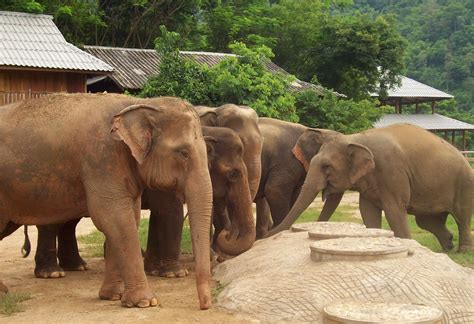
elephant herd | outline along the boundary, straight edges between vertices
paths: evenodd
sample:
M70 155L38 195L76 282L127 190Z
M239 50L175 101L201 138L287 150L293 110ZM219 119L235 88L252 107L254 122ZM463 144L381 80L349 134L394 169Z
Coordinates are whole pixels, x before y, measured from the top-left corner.
M446 227L447 216L451 213L459 227L459 251L471 249L471 217L473 210L474 174L469 164L453 146L433 134L415 126L400 124L350 135L329 130L308 128L302 125L269 118L259 118L252 108L230 104L214 108L192 105L178 98L166 97L143 99L111 94L60 94L12 104L0 108L0 241L23 225L38 225L35 276L43 278L64 276L64 270L85 270L87 265L78 252L74 229L81 217L89 216L97 228L105 234L105 276L99 295L101 299L118 300L125 306L148 307L158 305L158 300L148 286L146 274L168 277L183 277L188 271L179 261L181 237L184 219L183 203L186 203L191 231L198 296L201 310L211 307L210 280L211 249L222 259L240 254L251 248L254 241L288 229L321 191L325 202L319 220L327 221L338 205L345 190L359 191L359 210L367 227L381 227L382 210L396 237L410 238L406 214L413 214L418 225L436 236L445 251L453 247L453 236ZM146 250L142 256L137 232L141 209L151 209ZM252 202L256 202L257 216L254 221Z

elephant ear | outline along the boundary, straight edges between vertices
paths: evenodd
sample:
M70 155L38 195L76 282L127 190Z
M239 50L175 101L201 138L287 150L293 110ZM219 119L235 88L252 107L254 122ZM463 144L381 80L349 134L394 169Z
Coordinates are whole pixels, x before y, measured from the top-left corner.
M208 163L210 164L213 159L214 159L215 153L215 144L217 143L217 139L215 137L209 136L203 136L204 139L206 144L207 151Z
M351 163L350 170L350 178L351 184L355 184L359 179L373 171L375 167L375 163L373 154L370 149L363 145L353 143L348 145L349 154Z
M119 141L123 141L129 148L136 161L141 165L150 151L152 146L154 132L158 131L154 126L154 118L151 113L152 111L159 112L164 112L161 108L151 106L142 104L138 104L127 107L113 117L112 123L112 127L110 131L113 139Z
M336 133L338 132L322 129L307 128L303 133L298 139L296 144L292 150L293 155L302 163L306 171L308 171L309 165L312 159L318 152L323 143L327 140L330 135L338 134Z
M197 112L202 126L217 126L217 123L218 115L214 108L202 106L196 106L195 109Z

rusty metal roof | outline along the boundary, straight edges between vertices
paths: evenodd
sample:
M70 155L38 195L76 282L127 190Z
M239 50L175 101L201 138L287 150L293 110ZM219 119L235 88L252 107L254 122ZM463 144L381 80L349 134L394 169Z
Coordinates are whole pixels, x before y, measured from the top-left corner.
M91 46L85 46L84 50L114 67L114 72L109 76L118 86L124 90L138 90L142 88L147 80L150 76L159 74L161 61L160 56L155 50L149 49L120 48L116 47ZM181 57L190 59L200 64L207 65L211 67L217 64L227 57L235 57L235 54L191 51L180 51ZM299 80L295 80L290 86L292 90L299 91L311 89L319 93L323 93L324 88L320 86ZM272 62L270 60L266 65L267 69L274 73L281 73L288 74L287 72ZM343 96L343 95L336 93L336 95Z
M111 66L107 64L67 42L53 21L53 17L49 15L33 14L4 11L0 11L0 66L6 66L28 68L41 68L65 70L73 70L93 72L109 72L113 70Z
M435 113L436 114L388 114L383 116L380 120L375 123L374 127L379 128L398 123L406 123L418 126L428 130L474 130L474 125L467 123Z

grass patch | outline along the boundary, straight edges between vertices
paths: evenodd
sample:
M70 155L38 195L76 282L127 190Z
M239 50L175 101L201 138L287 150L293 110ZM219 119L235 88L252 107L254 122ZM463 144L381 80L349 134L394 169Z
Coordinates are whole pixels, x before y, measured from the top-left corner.
M452 260L464 266L474 268L474 251L459 253L455 252L458 245L458 231L457 226L452 216L448 216L447 227L454 236L453 242L456 247L447 254ZM98 257L103 256L103 249L104 235L100 232L96 230L90 234L78 237L79 242L86 244L82 251L85 257ZM411 231L412 237L421 244L435 252L443 252L435 236L429 232L423 230L416 224L414 216L408 215L409 226ZM357 206L352 206L342 205L336 209L335 213L331 216L331 221L348 222L362 223L362 219L356 215ZM184 224L181 246L181 252L192 253L192 248L190 230L188 220L186 220ZM316 220L320 212L320 208L309 208L298 218L297 223L306 222L311 222ZM139 232L141 246L145 251L148 231L149 219L142 219L140 223ZM390 229L384 217L381 226L386 229Z
M474 268L474 251L463 252L461 253L456 252L459 242L457 225L453 217L449 215L446 226L454 236L453 243L455 247L453 250L448 252L447 254L452 260L461 265ZM408 215L408 221L412 237L415 240L422 245L437 253L443 253L441 246L435 236L431 233L422 229L416 224L415 217L411 215ZM331 218L331 221L362 223L362 219L354 215L354 211L358 210L358 207L352 206L339 206ZM306 222L311 222L316 220L320 212L320 208L309 208L298 218L297 223ZM384 216L382 219L382 228L386 229L390 229L390 228Z
M15 313L24 311L24 305L21 305L22 302L32 298L29 293L17 292L13 292L7 294L0 298L0 314L7 315L7 316L11 315Z

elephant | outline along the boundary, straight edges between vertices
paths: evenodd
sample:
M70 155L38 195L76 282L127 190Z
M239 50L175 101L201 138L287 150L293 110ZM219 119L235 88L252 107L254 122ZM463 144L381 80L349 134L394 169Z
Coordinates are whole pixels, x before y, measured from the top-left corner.
M214 140L206 140L208 147L209 168L211 177L213 192L213 215L225 209L229 212L231 225L228 226L233 232L223 228L216 237L214 249L218 250L228 255L237 255L249 249L255 240L255 228L252 209L252 203L246 165L244 161L244 146L239 136L233 130L223 127L203 127L203 133ZM148 274L166 277L181 277L186 275L187 271L179 262L180 247L183 222L183 206L175 198L172 193L147 190L145 194L151 211L147 245L145 256L145 269ZM171 218L167 215L177 215Z
M224 230L217 240L217 247L221 250L230 255L241 253L252 245L255 237L255 228L253 224L253 215L251 207L251 200L246 166L243 160L243 144L238 134L229 128L219 127L201 127L206 143L209 167L213 191L213 204L215 209L228 207L232 220L239 222L235 227L239 229L239 238L234 240L226 240ZM187 269L178 263L183 222L183 202L171 191L145 189L142 198L142 209L152 209L149 226L149 236L145 257L145 269L148 274L166 277L181 277L187 275ZM80 257L75 236L75 229L78 219L65 224L38 226L38 242L35 260L35 275L40 278L59 278L65 275L64 270L87 270L86 262ZM58 240L58 249L56 255L56 236Z
M300 124L283 121L271 118L259 118L258 125L262 136L264 140L261 157L262 169L262 173L260 183L255 200L257 207L257 214L256 235L258 239L265 237L271 226L270 214L275 226L281 223L293 205L300 191L302 185L306 176L307 165L306 161L316 154L319 147L306 146L302 151L292 151L298 140L308 128ZM340 199L338 194L329 196L324 205L321 215L325 217L335 209Z
M295 146L295 151L303 151L308 148L320 147L318 153L310 160L308 172L302 190L295 203L283 222L269 232L270 236L288 228L309 205L320 191L325 195L352 190L359 191L359 207L366 227L381 228L381 212L384 211L387 220L396 237L410 238L410 234L406 214L414 215L417 225L434 234L444 250L453 248L452 236L445 224L448 214L452 214L458 226L459 238L458 252L471 249L472 242L470 225L473 208L474 186L474 177L472 169L467 161L455 147L432 133L414 125L406 124L396 124L388 127L367 130L358 134L344 135L338 132L318 129L307 129Z
M140 216L141 195L144 188L156 188L176 191L177 195L187 203L196 262L196 280L200 309L208 309L211 305L210 286L209 237L212 202L212 190L206 155L206 147L198 117L190 104L178 98L166 97L151 99L138 99L122 95L102 94L58 94L11 104L0 109L0 184L0 240L13 232L22 225L44 225L67 222L89 214L97 228L105 234L107 242L105 262L105 277L99 292L100 299L121 300L122 306L155 307L159 302L148 286L138 239L137 226Z

